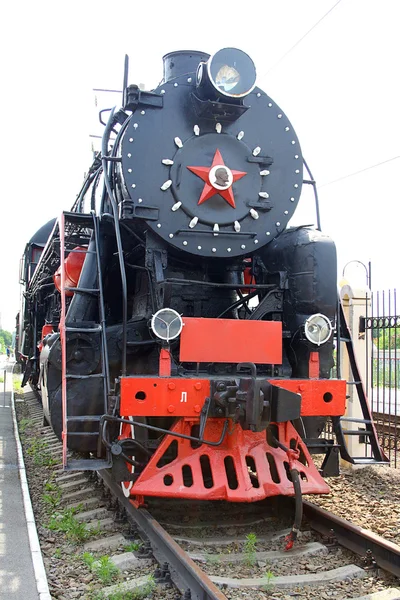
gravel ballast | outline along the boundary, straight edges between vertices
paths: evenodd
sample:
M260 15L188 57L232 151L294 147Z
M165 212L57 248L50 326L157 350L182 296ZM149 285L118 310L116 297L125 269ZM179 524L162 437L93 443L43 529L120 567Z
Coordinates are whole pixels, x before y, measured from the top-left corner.
M374 532L391 541L400 545L400 470L381 465L360 468L342 467L340 477L327 479L331 489L331 494L319 496L305 496L309 501L345 519Z
M296 572L304 577L337 568L345 562L362 567L362 561L341 548L331 549L328 555L320 553L308 557L292 555L291 560L276 562L257 558L255 564L249 565L221 560L223 554L244 552L245 542L239 539L250 531L257 535L257 552L276 552L282 550L282 539L276 539L277 523L282 531L291 525L283 514L281 520L249 513L246 506L242 510L231 506L232 513L219 518L217 513L209 511L206 518L217 518L217 523L212 527L201 519L202 509L197 514L180 510L178 501L175 508L173 503L163 519L174 538L187 537L182 545L187 551L207 553L202 557L201 566L213 577L261 578L261 583L249 588L235 589L221 585L228 599L277 600L342 600L363 597L393 587L400 587L399 582L383 574L372 571L360 579L349 578L321 585L291 586L283 589L273 583ZM96 511L89 514L93 520L94 531L90 538L80 541L70 541L64 533L48 528L52 515L72 504L79 505L77 498L66 497L86 487L81 475L62 475L59 465L36 464L42 452L40 441L52 441L47 427L46 433L40 426L40 418L31 419L27 403L17 403L17 409L32 500L52 598L59 600L99 600L107 587L82 558L85 550L93 553L96 561L105 555L121 554L126 551L123 541L111 550L97 550L89 545L105 536L120 535L130 536L123 525L116 526L112 532L96 531L96 522L107 520L104 503L98 508L95 497L81 498L80 511ZM400 473L387 467L378 466L355 470L343 469L341 477L328 479L332 492L325 496L308 496L308 500L354 523L371 530L396 543L400 542L399 527L400 505ZM128 571L123 566L114 583L152 576L156 566L153 560L133 561L134 568ZM154 584L146 596L156 599L175 599L177 590ZM299 538L299 546L315 541L305 529ZM57 487L66 486L64 497L57 502ZM189 541L191 537L201 540L204 534L204 546ZM216 538L214 547L205 546L210 537ZM228 536L232 536L231 544L224 543Z

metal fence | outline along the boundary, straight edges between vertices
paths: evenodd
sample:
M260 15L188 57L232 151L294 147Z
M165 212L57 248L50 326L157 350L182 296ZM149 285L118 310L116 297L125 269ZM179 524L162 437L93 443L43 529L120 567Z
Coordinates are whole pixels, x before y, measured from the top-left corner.
M367 377L366 386L378 433L381 444L393 467L400 467L400 316L397 304L397 298L396 289L391 291L373 292L371 299L371 305L366 301L366 317L360 321L359 335L365 335L366 341L367 363Z

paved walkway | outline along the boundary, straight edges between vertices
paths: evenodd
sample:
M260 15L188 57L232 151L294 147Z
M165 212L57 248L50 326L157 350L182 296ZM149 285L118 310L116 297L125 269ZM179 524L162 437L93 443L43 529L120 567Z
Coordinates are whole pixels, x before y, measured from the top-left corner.
M18 465L17 450L14 435L10 392L3 393L3 384L0 384L0 600L39 600L35 578L24 509Z

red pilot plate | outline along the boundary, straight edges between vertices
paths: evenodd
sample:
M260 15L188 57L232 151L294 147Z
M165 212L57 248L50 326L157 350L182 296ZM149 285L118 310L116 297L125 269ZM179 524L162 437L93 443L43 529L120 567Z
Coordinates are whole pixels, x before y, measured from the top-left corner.
M206 397L210 395L210 381L205 379L159 378L126 377L121 379L121 406L120 411L121 415L146 416L199 417L202 408Z
M301 394L301 416L340 416L345 413L346 399L346 380L326 379L311 380L295 379L277 380L269 379L270 383L277 386L299 394Z
M253 321L230 319L216 319L183 317L184 326L182 330L180 342L180 361L185 362L206 362L229 363L252 362L256 364L282 364L282 323L275 321Z

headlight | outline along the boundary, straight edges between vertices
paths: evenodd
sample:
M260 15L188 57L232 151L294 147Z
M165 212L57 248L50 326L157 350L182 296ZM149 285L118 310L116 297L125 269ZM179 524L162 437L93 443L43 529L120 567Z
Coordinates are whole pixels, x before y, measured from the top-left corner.
M330 338L332 331L332 326L330 321L327 316L320 313L315 313L317 314L312 315L305 321L304 328L306 338L312 343L318 346L325 343Z
M177 311L169 308L163 308L156 312L151 319L151 329L157 337L168 342L169 341L178 337L182 330L183 324L182 318Z
M255 66L251 58L244 52L235 48L225 48L220 50L215 54L205 63L200 63L197 75L197 85L202 86L207 85L207 79L217 93L232 98L242 98L247 95L254 89L256 82L256 71Z

